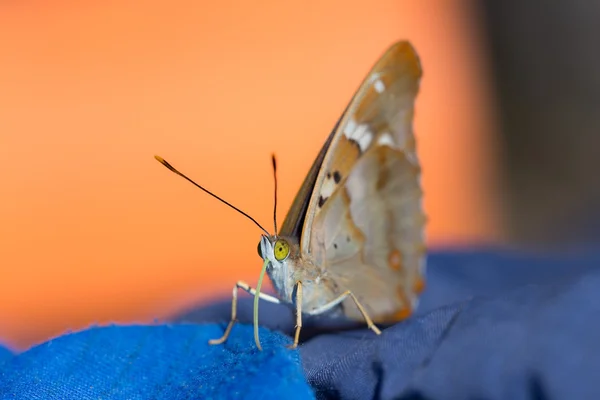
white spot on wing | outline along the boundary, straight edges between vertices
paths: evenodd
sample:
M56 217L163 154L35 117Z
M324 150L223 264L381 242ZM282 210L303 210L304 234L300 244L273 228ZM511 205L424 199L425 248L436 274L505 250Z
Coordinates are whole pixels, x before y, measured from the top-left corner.
M369 127L365 124L361 124L356 127L356 128L350 138L354 140L356 140L360 139L363 135L370 134Z
M379 79L377 79L374 83L374 88L377 93L382 93L385 89L385 84Z
M343 129L343 133L348 139L356 142L363 153L366 150L370 144L373 138L373 134L369 128L368 124L359 124L357 125L354 119L350 118Z
M361 136L357 138L357 141L359 145L361 152L363 152L367 149L370 144L372 140L373 135L372 134L365 125L360 125L365 127L366 128Z
M394 141L392 137L389 132L385 132L380 135L380 136L377 141L378 146L379 145L386 145L390 147L395 147L395 145Z
M360 150L364 152L369 145L372 139L372 134L367 124L359 124L356 128L350 138L358 143Z
M329 198L333 193L336 187L336 185L334 181L331 177L325 177L320 191L320 195L325 199Z
M348 138L350 138L352 134L355 130L357 125L353 118L349 118L343 131L344 135Z

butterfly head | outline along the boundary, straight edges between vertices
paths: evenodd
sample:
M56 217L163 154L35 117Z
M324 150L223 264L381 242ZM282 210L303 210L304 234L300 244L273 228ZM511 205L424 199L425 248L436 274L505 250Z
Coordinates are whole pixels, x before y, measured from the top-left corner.
M258 245L258 251L259 255L264 261L264 266L266 266L266 271L272 282L275 290L282 298L291 299L295 281L293 277L293 273L299 261L299 248L296 242L291 238L286 236L262 235L261 239Z
M282 237L262 235L257 249L260 257L265 261L269 261L272 267L279 266L285 263L292 252L292 247L289 241Z

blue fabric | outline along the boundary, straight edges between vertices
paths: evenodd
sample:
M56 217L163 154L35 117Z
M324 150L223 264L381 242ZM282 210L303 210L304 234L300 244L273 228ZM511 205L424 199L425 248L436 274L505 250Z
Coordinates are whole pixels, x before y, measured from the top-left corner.
M571 253L535 254L493 250L465 251L459 252L438 252L430 255L428 262L428 285L416 314L412 318L387 328L380 337L365 329L327 332L338 322L320 318L304 321L301 355L306 376L319 398L368 399L372 398L391 399L600 399L600 251L588 250ZM291 334L294 326L293 314L280 306L263 303L261 307L261 324ZM229 312L229 300L211 307L194 311L179 318L188 321L224 320ZM251 301L240 303L238 315L242 321L251 321Z
M600 251L580 251L576 253L535 255L503 251L465 251L459 252L437 252L429 256L428 284L417 313L410 319L386 328L380 337L365 329L346 326L323 317L305 320L300 351L289 351L284 346L290 338L261 328L261 338L266 351L259 353L254 346L251 325L237 324L227 345L213 347L206 344L207 340L221 335L230 312L230 299L173 318L173 325L96 328L58 338L16 356L0 351L0 398L163 399L206 398L312 398L307 381L318 398L485 399L600 399L600 269ZM294 326L293 313L285 307L261 302L261 326L290 334ZM238 316L242 322L251 322L251 299L241 299Z
M12 358L13 354L9 349L4 347L0 345L0 365L5 361L11 358Z
M217 325L181 325L140 326L95 328L74 334L69 334L35 347L24 353L7 359L0 367L0 399L211 399L244 398L277 399L285 398L298 399L312 398L312 393L302 374L297 351L290 351L284 345L291 343L288 337L261 330L262 353L255 349L252 326L238 326L225 346L208 346L207 340L222 335L222 327Z

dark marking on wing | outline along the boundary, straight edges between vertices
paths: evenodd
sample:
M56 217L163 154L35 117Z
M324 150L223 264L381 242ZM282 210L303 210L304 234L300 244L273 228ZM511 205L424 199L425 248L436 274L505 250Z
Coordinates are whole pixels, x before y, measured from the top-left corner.
M341 173L340 175L339 171L335 171L333 174L333 178L335 183L338 184L341 180Z
M321 208L322 208L325 202L328 198L324 198L323 196L319 196L318 201L318 207Z

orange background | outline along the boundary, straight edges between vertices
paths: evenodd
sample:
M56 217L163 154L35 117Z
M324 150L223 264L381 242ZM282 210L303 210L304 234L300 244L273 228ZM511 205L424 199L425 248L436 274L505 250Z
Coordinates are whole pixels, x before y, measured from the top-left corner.
M20 349L69 329L79 329L92 323L148 321L221 295L228 296L235 279L256 282L260 264L255 251L260 232L254 225L160 166L152 157L158 153L199 182L246 211L268 228L272 225L272 175L269 155L274 151L279 159L280 221L321 145L369 68L393 40L409 39L420 53L424 71L415 124L423 167L429 242L434 245L495 241L501 237L493 201L494 165L489 98L476 16L459 1L433 2L385 0L361 1L328 1L199 2L182 0L134 2L11 2L0 7L0 341Z

